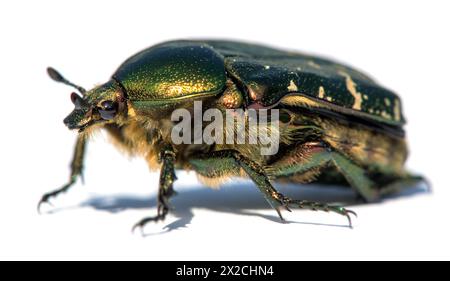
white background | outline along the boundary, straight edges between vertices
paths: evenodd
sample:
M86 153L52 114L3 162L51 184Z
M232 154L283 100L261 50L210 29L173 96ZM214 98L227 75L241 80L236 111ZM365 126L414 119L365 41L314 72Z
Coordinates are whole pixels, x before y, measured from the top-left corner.
M448 1L312 1L305 3L298 1L166 1L161 2L107 1L2 1L0 5L0 95L1 99L0 178L0 259L218 259L222 260L275 259L447 259L450 255L449 194L449 143L448 125L450 46L449 42L450 8ZM142 217L155 214L155 196L158 174L149 172L143 159L130 160L120 154L100 135L88 148L85 173L86 185L78 184L68 193L54 200L53 214L37 215L36 204L42 194L63 184L67 180L75 135L64 127L61 120L73 109L69 96L72 89L53 82L46 76L45 69L49 64L56 67L69 79L87 88L106 81L119 64L130 55L146 47L164 40L191 37L206 37L243 39L328 56L365 70L382 84L399 93L403 98L411 153L407 165L411 170L425 174L433 184L433 194L427 194L418 187L409 195L387 200L380 204L351 206L360 215L354 222L354 230L347 228L345 218L332 214L302 211L284 214L290 224L279 223L275 212L270 210L255 187L246 181L233 181L217 192L197 184L195 175L180 173L175 187L179 194L173 201L176 211L166 222L147 225L145 238L131 232L131 226ZM332 192L295 186L278 188L293 196L303 198L344 200L353 194Z

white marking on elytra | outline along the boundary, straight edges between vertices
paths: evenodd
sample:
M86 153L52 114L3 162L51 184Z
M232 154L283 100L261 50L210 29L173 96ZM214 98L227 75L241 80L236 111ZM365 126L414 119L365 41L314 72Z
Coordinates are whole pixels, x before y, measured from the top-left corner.
M308 65L314 68L319 69L321 68L320 65L315 62L311 60L307 62Z
M396 121L400 121L401 119L401 112L400 103L398 99L395 99L394 102L394 113L395 119Z
M323 99L325 96L325 91L322 85L321 87L320 85L319 89L319 93L318 91L319 97L319 98Z
M298 91L298 87L297 86L292 79L291 81L290 79L290 83L288 87L287 88L289 91L294 92Z
M344 77L345 77L345 80L347 89L354 98L354 103L352 107L353 109L357 110L361 110L362 99L362 95L361 93L357 91L356 86L357 86L355 82L352 79L350 75L345 72L341 71L337 72Z
M384 111L381 111L381 116L384 118L388 119L392 119L391 113L390 115L387 111L382 110Z

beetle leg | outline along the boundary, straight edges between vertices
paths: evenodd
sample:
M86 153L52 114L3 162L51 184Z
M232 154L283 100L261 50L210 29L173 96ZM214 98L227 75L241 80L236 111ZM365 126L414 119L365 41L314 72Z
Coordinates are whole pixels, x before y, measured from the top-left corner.
M408 174L400 179L396 180L391 183L380 188L380 193L382 196L386 196L393 195L393 194L401 192L409 188L414 187L418 184L420 183L424 183L427 187L427 191L431 192L431 185L427 179L419 175L412 175Z
M375 201L379 199L380 195L374 187L374 183L366 176L365 170L357 165L345 156L328 148L324 144L316 142L310 142L296 147L288 154L270 166L266 168L269 176L274 178L295 176L301 179L305 182L311 181L316 175L320 174L320 169L330 164L335 166L338 171L342 174L353 189L367 201ZM302 175L305 177L302 179Z
M235 150L221 150L201 155L197 158L192 159L189 161L193 166L197 173L208 178L213 178L228 175L239 175L242 168L262 192L266 200L277 212L281 220L284 220L280 211L280 206L290 211L288 207L284 205L281 205L275 200L273 195L278 193L274 187L271 184L262 167L253 161L245 157Z
M282 204L289 207L291 206L295 206L302 209L306 209L316 211L333 212L347 217L350 229L352 227L352 223L351 219L350 214L357 216L355 212L347 209L341 206L330 205L323 203L304 200L295 200L278 193L277 198Z
M173 188L173 182L177 179L175 173L174 164L176 155L172 147L168 146L160 153L159 158L162 164L160 175L159 187L158 192L158 196L157 215L152 217L148 217L144 218L137 223L133 226L132 231L138 228L144 229L143 228L147 222L164 220L170 209L169 202L170 197L176 194Z
M69 182L60 188L51 192L44 194L41 198L38 204L38 212L40 212L40 208L42 204L46 203L50 204L49 199L55 197L61 193L67 191L76 181L80 176L83 183L84 182L82 172L83 168L83 164L85 152L87 141L85 136L79 134L76 143L72 161L71 164L71 172Z
M302 200L294 200L287 197L277 191L271 184L265 171L261 166L234 150L222 150L203 155L199 158L193 159L190 162L199 174L209 177L220 176L227 173L236 173L242 168L252 180L253 180L268 202L277 212L281 220L284 221L280 211L281 206L289 211L291 206L313 210L330 211L346 216L349 221L349 225L351 226L350 214L356 215L354 212L339 206L332 206L321 203Z
M355 164L349 159L343 155L337 152L332 152L332 161L333 163L340 173L342 173L351 186L361 195L364 200L368 202L372 202L376 201L380 199L380 195L375 187L373 182L367 177L364 169Z

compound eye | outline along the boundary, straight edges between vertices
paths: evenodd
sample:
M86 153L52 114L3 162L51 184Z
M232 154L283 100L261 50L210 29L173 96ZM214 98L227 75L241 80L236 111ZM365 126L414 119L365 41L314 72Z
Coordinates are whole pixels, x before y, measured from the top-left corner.
M101 106L98 110L99 113L102 119L106 120L110 120L114 118L117 112L117 110L118 106L116 102L109 100L101 102Z

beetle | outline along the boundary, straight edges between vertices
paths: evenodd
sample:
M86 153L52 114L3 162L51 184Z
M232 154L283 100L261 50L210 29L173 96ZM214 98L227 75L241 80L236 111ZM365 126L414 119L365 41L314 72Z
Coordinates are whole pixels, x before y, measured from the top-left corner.
M88 91L66 79L53 68L46 69L52 79L76 88L80 94L72 93L70 98L76 108L63 120L66 127L79 131L72 162L69 182L59 189L42 196L39 206L59 194L68 190L81 176L86 145L91 132L104 129L119 148L133 155L144 157L151 169L160 169L157 215L140 220L135 226L142 228L147 222L163 220L170 211L169 200L174 193L175 169L194 170L202 181L209 185L218 185L222 180L235 176L243 176L251 179L283 221L280 210L294 207L338 213L347 217L351 227L350 214L357 215L352 211L340 206L289 198L278 191L273 185L274 181L300 183L338 184L351 187L359 197L368 202L376 201L385 196L399 191L423 179L407 172L403 166L408 155L403 126L405 122L399 97L363 73L353 68L327 59L296 52L284 51L260 45L233 41L205 40L178 40L161 43L146 49L130 57L115 71L110 80ZM242 111L275 109L279 111L279 150L274 155L262 155L262 145L213 143L175 144L170 135L176 123L170 118L174 110L182 108L193 113L195 101L200 101L206 106L202 111L214 107L221 111L242 109Z

